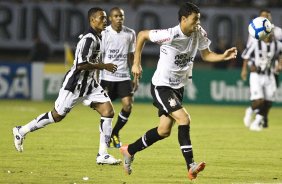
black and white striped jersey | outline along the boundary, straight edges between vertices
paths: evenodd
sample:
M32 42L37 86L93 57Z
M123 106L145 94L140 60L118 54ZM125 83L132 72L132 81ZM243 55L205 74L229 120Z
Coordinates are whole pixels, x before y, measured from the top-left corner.
M256 66L257 67L261 67L259 68L263 71L269 70L269 69L273 70L275 63L275 59L276 61L280 55L281 58L282 54L282 44L279 40L274 40L268 43L260 40L253 40L242 53L242 58L245 59L249 60L249 65L251 64Z
M84 96L90 94L93 88L98 86L98 84L95 79L95 70L78 70L77 67L78 64L90 62L88 63L95 63L99 61L100 59L100 51L101 37L94 29L90 28L87 32L80 36L80 39L77 45L76 49L74 62L72 67L66 74L63 83L62 89L67 90L73 92L76 90L79 92L79 96Z

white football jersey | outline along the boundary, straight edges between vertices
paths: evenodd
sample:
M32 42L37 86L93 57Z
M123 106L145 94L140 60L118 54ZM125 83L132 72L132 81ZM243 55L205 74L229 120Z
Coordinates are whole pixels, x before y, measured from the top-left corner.
M190 37L183 34L179 25L169 29L151 30L149 33L149 37L150 41L157 43L161 45L160 50L160 55L157 67L152 79L152 83L156 86L168 86L172 88L177 89L183 87L187 81L190 73L191 73L193 62L197 52L197 50L203 50L209 48L211 41L207 37L205 30L201 27L196 31L192 33Z
M133 53L135 50L136 35L134 30L129 28L125 26L123 26L121 31L119 33L112 29L111 25L109 25L102 33L102 42L101 47L102 57L102 61L105 63L112 63L117 65L117 71L114 73L104 70L100 72L100 79L102 80L113 81L119 81L130 80L130 72L128 62L128 55L129 53Z

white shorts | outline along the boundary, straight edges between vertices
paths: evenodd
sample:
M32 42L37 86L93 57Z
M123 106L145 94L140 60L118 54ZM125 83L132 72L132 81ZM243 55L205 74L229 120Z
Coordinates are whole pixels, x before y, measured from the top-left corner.
M102 87L100 85L96 88L93 88L91 93L89 95L85 96L79 97L79 91L75 90L74 93L71 92L62 88L60 89L58 97L56 101L55 102L55 109L59 115L64 116L78 103L83 102L81 101L87 100L96 103L103 103L111 101L110 99Z
M251 97L250 95L250 100L264 99L270 101L274 101L275 97L275 93L277 89L276 82L275 84L275 79L273 74L269 75L265 74L259 74L255 72L251 72L250 75L250 81L249 79L250 87L250 91Z

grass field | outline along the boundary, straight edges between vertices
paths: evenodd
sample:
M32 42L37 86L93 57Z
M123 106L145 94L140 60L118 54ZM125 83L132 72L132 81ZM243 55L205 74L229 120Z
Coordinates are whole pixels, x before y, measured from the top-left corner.
M170 137L137 154L133 166L133 174L129 176L125 174L121 166L96 165L95 159L98 149L99 135L98 131L99 117L96 112L82 106L75 107L71 113L61 122L27 135L24 144L24 153L19 153L14 149L11 131L13 126L25 124L41 113L46 112L53 107L53 102L10 101L0 100L0 107L0 183L7 184L23 183L28 184L89 184L163 184L192 183L186 178L187 172L185 163L179 148L177 137L177 126L174 126ZM245 106L218 106L186 105L188 111L192 116L191 132L195 161L207 161L207 167L193 183L202 184L272 184L282 183L282 108L275 107L271 110L269 118L271 127L261 132L250 132L243 125L242 120ZM135 104L133 113L128 123L121 132L121 138L124 143L130 143L144 134L147 129L157 126L158 122L155 108L150 104ZM121 159L118 149L110 149L108 152ZM117 114L120 109L120 104L114 104ZM90 178L86 181L82 180L85 176Z

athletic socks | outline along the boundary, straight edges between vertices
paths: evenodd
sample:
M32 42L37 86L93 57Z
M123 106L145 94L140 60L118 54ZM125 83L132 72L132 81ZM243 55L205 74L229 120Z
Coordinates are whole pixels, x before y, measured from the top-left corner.
M119 131L121 130L128 120L128 116L129 117L131 112L127 112L122 109L118 116L118 117L117 121L113 129L112 134L117 136L119 135Z
M128 145L128 151L130 155L134 155L135 153L144 149L150 146L156 142L164 138L160 136L157 131L157 127L148 131L140 138L135 142L132 144Z
M193 154L191 142L190 137L190 126L188 125L179 125L178 128L178 139L180 146L181 151L186 162L188 170L189 170L190 166L190 164L194 162L193 158Z
M19 129L19 133L23 136L24 136L28 133L44 127L49 124L55 122L52 115L51 110L50 112L44 113L40 115L36 118L27 124L23 126Z
M99 154L102 155L107 154L107 148L109 147L111 135L112 129L112 118L101 117L100 121L100 125L99 129L100 131L100 137Z

